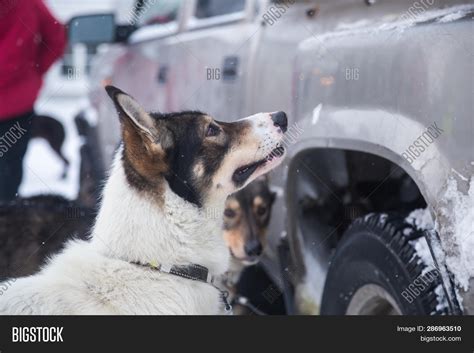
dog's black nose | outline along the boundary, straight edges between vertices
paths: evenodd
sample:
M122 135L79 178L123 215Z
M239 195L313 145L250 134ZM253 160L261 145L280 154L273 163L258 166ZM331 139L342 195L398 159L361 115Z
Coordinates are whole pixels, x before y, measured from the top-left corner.
M257 256L261 255L263 248L261 244L258 240L253 240L255 241L251 241L245 244L244 249L246 254L250 257Z
M272 121L274 122L274 126L279 127L281 128L282 132L286 132L287 130L288 122L287 117L285 112L281 111L274 113L271 114Z

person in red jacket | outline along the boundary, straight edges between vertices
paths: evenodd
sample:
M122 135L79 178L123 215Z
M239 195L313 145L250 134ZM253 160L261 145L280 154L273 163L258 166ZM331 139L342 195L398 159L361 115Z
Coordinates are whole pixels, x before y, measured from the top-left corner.
M0 0L0 200L11 200L15 198L22 179L23 169L23 160L28 144L31 121L34 117L34 105L42 85L43 77L52 64L62 55L66 44L66 32L64 27L49 11L42 0Z

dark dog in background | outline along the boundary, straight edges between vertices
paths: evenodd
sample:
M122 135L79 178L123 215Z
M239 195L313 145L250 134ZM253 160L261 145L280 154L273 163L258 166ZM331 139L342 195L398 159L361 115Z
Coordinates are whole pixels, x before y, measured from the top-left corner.
M253 297L259 297L262 293L250 293L247 284L251 283L250 287L255 286L254 280L258 281L258 288L271 286L271 281L265 277L264 271L260 266L256 266L264 252L266 243L266 238L271 215L272 206L275 199L275 193L270 190L267 175L259 178L240 191L232 195L227 199L224 214L224 238L232 255L229 270L221 280L221 284L227 288L234 305L234 314L247 314L251 312L260 314L260 310L252 303ZM239 288L245 289L245 297L240 293ZM243 279L242 273L247 273Z
M83 239L87 236L95 216L95 210L81 207L74 202L60 196L50 195L42 195L28 198L20 198L10 202L0 204L0 281L7 278L31 275L38 271L48 257L60 251L63 247L65 242L73 237Z
M55 195L41 195L27 198L18 198L12 201L0 203L0 281L6 278L26 276L36 273L50 256L60 251L67 240L73 238L85 238L93 222L96 212L91 208L82 207L77 203ZM35 115L32 120L31 127L31 138L44 138L64 164L62 178L66 178L69 165L68 159L63 155L62 150L66 135L62 123L52 117L44 115Z
M66 137L65 130L61 122L49 116L43 115L37 115L32 119L31 132L31 138L42 138L46 140L57 155L64 163L64 170L61 177L66 179L68 168L70 163L68 159L63 155L62 151L62 147Z

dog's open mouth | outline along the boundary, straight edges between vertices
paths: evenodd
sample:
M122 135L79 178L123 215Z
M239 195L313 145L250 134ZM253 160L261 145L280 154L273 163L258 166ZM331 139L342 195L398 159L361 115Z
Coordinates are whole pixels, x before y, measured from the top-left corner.
M284 146L278 146L270 152L266 157L260 160L244 166L240 167L236 169L232 177L234 182L238 183L242 183L246 181L258 168L276 159L280 158L284 155L285 151Z

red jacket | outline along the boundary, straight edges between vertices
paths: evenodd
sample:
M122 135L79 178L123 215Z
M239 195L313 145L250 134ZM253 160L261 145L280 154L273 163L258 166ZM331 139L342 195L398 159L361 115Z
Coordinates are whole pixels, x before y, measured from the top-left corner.
M0 121L25 113L32 110L42 84L42 77L56 59L62 56L66 42L66 32L64 26L56 20L46 7L42 0L0 0Z

